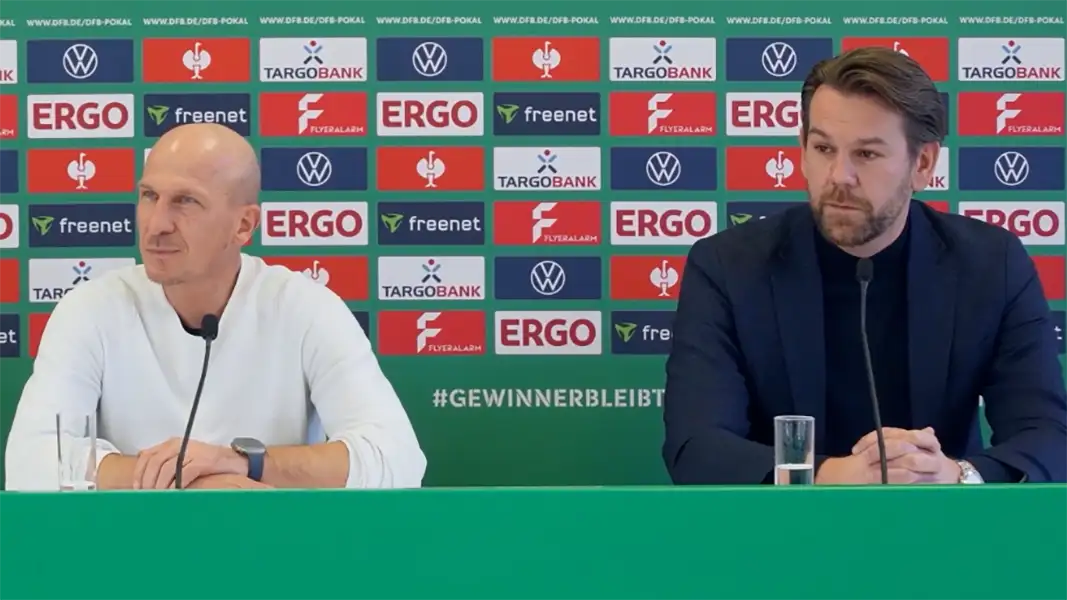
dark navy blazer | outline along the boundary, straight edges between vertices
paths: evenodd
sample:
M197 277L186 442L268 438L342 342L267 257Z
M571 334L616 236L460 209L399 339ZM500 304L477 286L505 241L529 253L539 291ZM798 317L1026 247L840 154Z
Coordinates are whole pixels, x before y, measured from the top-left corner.
M673 329L673 346L666 367L664 462L675 484L754 484L764 482L773 467L773 416L785 414L811 415L816 421L816 455L822 455L829 434L825 427L826 380L822 284L814 242L817 234L809 206L804 205L727 230L697 242L688 253ZM917 429L932 425L946 456L971 459L977 468L993 459L1022 472L1030 482L1067 482L1067 397L1049 309L1034 266L1019 239L1010 232L972 218L938 212L913 199L907 280L911 421ZM990 449L982 448L977 410L982 395L993 434Z

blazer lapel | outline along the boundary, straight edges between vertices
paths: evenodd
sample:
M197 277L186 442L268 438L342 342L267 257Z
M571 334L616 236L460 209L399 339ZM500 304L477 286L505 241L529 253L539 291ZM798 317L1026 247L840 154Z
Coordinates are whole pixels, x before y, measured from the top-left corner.
M911 205L913 233L911 237L907 270L908 331L910 398L913 428L919 429L930 425L937 410L944 402L951 347L954 339L955 310L957 286L957 273L948 257L946 247L925 213L926 209L917 202Z
M821 276L815 252L815 229L809 214L800 211L787 225L787 236L779 250L776 261L771 270L772 292L786 368L796 414L815 417L816 447L822 448L825 435L825 354Z

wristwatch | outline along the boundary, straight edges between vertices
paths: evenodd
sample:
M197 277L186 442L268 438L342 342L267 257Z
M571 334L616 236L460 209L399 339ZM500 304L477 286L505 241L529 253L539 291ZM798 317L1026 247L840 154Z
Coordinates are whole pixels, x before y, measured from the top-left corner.
M956 461L960 467L961 471L960 477L958 483L963 484L983 484L984 480L972 464L965 460Z
M240 437L234 439L231 443L231 447L234 451L243 456L248 460L248 477L257 482L261 480L263 472L266 450L265 445L257 439L244 437Z

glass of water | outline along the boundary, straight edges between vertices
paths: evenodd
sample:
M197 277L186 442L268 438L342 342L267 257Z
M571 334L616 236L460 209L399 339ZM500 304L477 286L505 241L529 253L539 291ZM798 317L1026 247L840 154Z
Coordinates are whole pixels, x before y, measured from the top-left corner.
M96 457L96 418L94 413L63 412L56 415L57 435L57 446L59 463L58 482L60 491L87 491L96 489L97 462Z
M774 425L775 485L810 485L814 483L814 466L815 426L814 418L809 416L785 415L774 417Z

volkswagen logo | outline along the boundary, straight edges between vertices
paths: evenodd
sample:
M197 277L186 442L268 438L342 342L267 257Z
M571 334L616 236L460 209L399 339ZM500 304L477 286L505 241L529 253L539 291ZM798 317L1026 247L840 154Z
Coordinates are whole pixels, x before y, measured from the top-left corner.
M435 42L423 42L416 47L412 55L412 63L414 68L420 75L430 78L440 75L445 69L447 65L447 53L441 45Z
M646 162L646 174L649 180L655 185L662 187L666 187L672 185L677 182L681 174L681 162L673 153L665 151L660 151L653 154Z
M795 51L789 44L782 42L774 42L766 47L762 52L761 63L766 72L773 77L785 77L791 74L796 68L798 59Z
M297 166L297 175L301 182L310 187L318 187L326 183L329 179L332 173L332 163L326 155L317 151L311 151L302 155L298 161Z
M1029 175L1030 167L1028 161L1025 156L1018 152L1014 151L1009 151L1001 154L997 157L994 167L994 173L997 180L1003 185L1011 187L1019 185L1025 181Z
M530 281L531 285L536 292L545 296L553 296L560 292L564 287L566 280L566 275L562 266L555 261L548 260L539 262L531 269L530 276Z
M88 45L81 43L70 45L63 54L62 63L65 72L72 78L80 80L88 78L94 74L98 67L99 62L97 54L93 48Z

